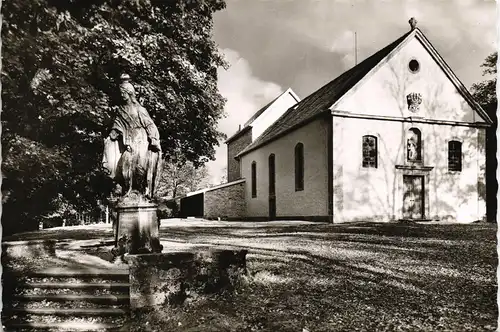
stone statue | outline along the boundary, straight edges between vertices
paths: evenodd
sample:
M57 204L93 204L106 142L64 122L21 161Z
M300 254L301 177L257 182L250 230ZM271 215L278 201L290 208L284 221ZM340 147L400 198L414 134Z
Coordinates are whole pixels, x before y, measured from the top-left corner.
M122 198L127 198L132 195L149 199L154 196L161 170L161 152L159 132L145 108L140 105L136 98L134 86L129 82L130 77L125 73L121 78L120 90L122 103L119 108L109 135L105 140L104 148L103 165L110 177L117 181L122 189Z
M412 139L411 138L407 140L407 148L408 160L413 161L417 161L418 159L417 146L416 142Z

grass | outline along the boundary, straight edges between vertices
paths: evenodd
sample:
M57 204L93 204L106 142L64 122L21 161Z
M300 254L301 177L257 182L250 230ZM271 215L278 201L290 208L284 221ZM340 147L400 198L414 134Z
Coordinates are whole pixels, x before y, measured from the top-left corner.
M236 294L193 303L173 311L165 308L155 308L146 313L140 312L131 323L131 330L144 331L400 331L492 331L496 329L498 313L496 299L496 225L480 223L467 225L455 224L380 224L365 223L340 225L299 223L227 223L223 222L173 223L164 222L161 229L162 243L168 248L175 246L214 245L249 249L248 260L249 275ZM110 236L103 231L93 231L93 236L100 237ZM80 239L84 230L75 230L73 236ZM72 237L68 231L63 238Z

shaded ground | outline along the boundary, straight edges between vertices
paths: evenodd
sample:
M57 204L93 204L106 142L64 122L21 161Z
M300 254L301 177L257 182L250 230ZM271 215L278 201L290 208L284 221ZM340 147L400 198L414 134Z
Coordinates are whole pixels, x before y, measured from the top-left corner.
M163 222L161 228L162 244L171 250L199 245L240 247L249 249L248 262L249 276L239 292L232 297L194 304L175 314L166 315L163 309L151 313L132 326L141 331L303 331L436 331L495 331L497 321L496 286L496 225L480 223L468 225L452 224L380 224L366 223L341 225L304 223L282 223ZM110 240L111 231L101 226L92 229L52 230L22 237L51 237L82 239L91 237Z

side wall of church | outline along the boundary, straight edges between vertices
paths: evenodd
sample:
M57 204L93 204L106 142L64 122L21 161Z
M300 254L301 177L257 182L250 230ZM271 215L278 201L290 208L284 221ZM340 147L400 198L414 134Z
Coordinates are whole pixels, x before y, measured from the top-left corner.
M268 159L271 154L275 154L276 198L276 213L277 219L328 219L328 163L327 150L328 122L324 119L318 119L288 134L241 157L242 176L246 179L245 189L246 205L246 216L250 219L269 219L269 168ZM304 189L300 191L295 191L295 162L294 151L297 143L302 143L304 147ZM252 162L256 162L256 197L252 197L252 179L251 168Z

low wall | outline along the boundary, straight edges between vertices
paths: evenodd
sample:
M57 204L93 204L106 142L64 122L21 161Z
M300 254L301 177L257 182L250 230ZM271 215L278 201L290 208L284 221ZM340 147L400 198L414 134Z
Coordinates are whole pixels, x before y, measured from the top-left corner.
M130 300L131 308L141 308L159 305L163 305L167 309L172 306L181 305L187 301L225 292L230 292L237 286L241 276L246 275L246 250L207 250L198 252L178 252L137 255L129 255L127 259L130 269Z
M220 218L223 220L237 220L243 218L246 212L245 197L245 180L240 180L233 183L228 183L223 186L208 190L204 194L204 218L209 219L216 219Z

